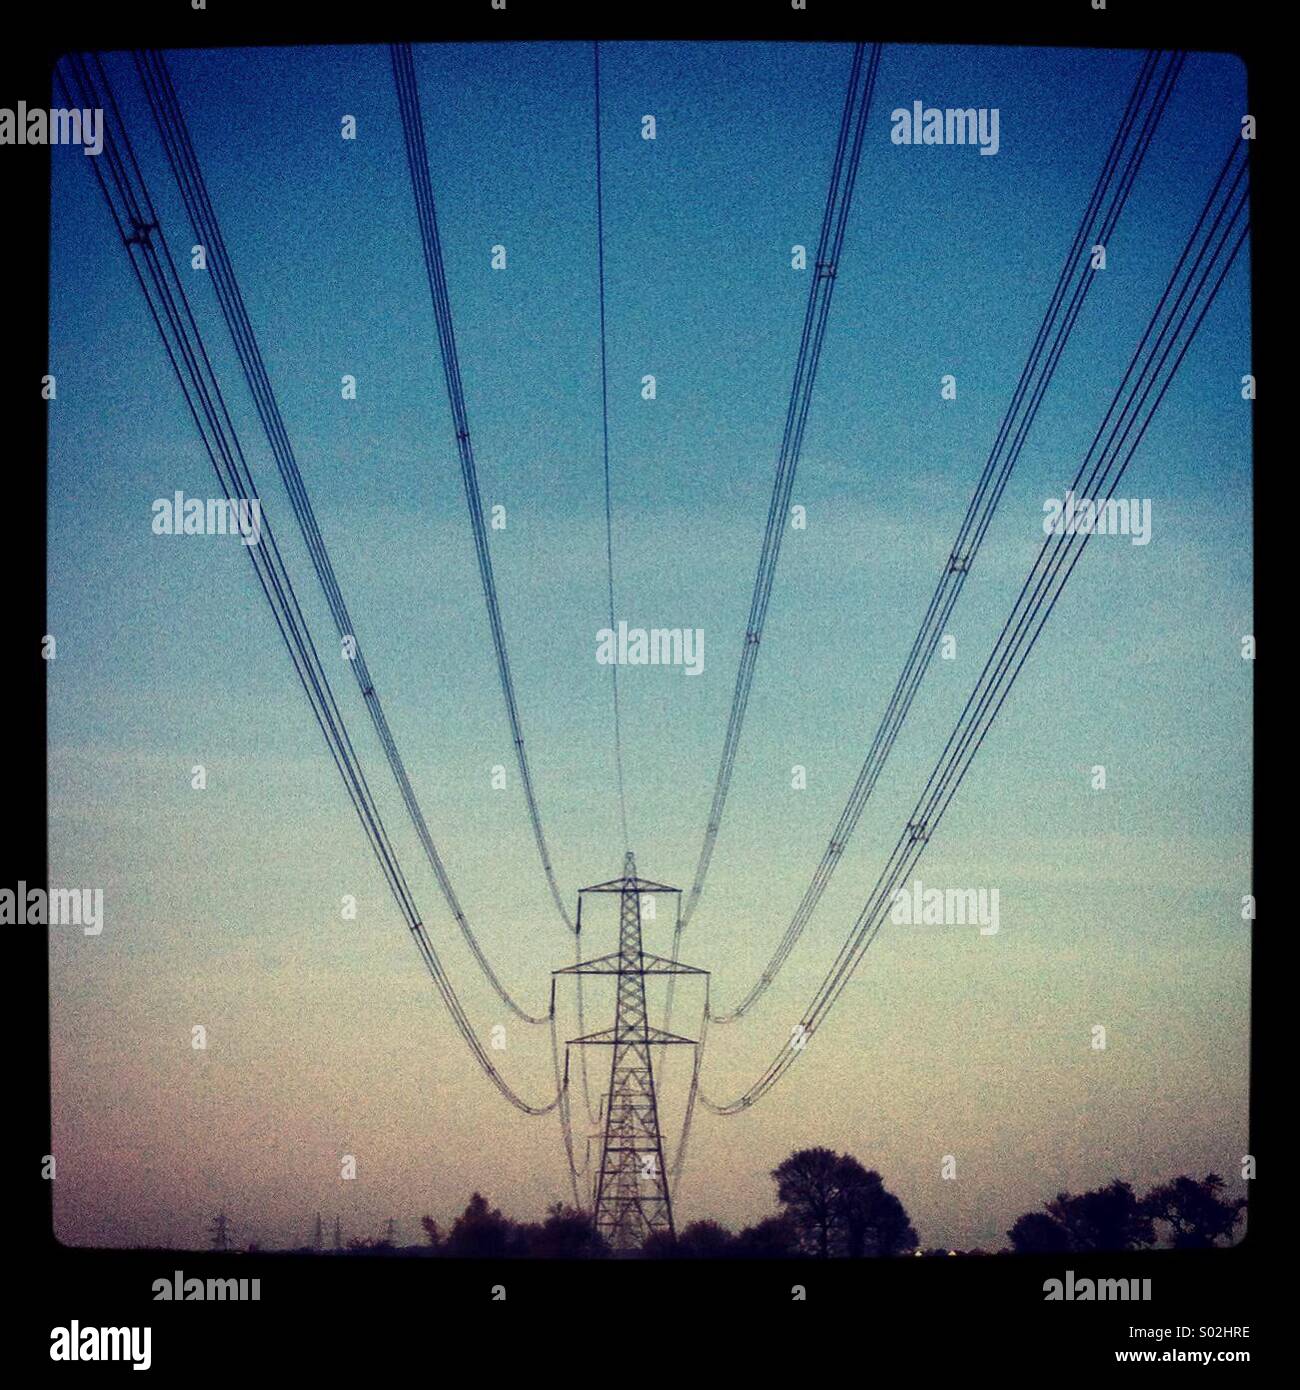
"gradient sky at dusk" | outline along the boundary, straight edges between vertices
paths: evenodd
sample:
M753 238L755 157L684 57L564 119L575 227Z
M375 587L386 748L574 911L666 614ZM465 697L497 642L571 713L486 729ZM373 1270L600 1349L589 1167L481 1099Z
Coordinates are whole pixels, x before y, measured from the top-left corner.
M376 1236L391 1215L411 1242L426 1211L446 1225L476 1187L520 1219L569 1194L558 1122L514 1113L482 1078L452 1028L371 857L238 541L151 533L154 498L215 493L214 478L84 154L53 149L49 542L50 883L105 888L103 935L51 929L56 1234L69 1244L196 1244L223 1203L242 1243L302 1244L318 1210L350 1235ZM902 1198L926 1246L997 1247L1012 1219L1062 1190L1217 1170L1235 1187L1247 1141L1250 832L1252 670L1239 645L1252 626L1249 263L1243 251L1125 478L1121 495L1152 499L1152 543L1095 537L918 872L926 885L999 888L1002 929L887 926L808 1052L766 1100L736 1119L697 1113L677 1217L746 1224L772 1208L771 1168L795 1146L851 1150ZM765 964L829 838L951 546L1141 62L1137 52L885 48L793 500L807 508L807 531L787 531L726 819L683 959L712 971L714 1008L731 1008ZM178 92L295 451L388 717L468 916L507 987L536 1013L573 948L551 905L526 822L477 575L386 49L342 48L169 54ZM645 43L602 48L604 192L616 613L633 625L704 629L705 672L626 667L620 678L632 843L645 876L689 888L713 788L808 292L789 248L816 245L851 56L845 45ZM566 895L620 871L608 670L595 664L596 632L606 624L590 44L419 47L415 56L453 313L484 502L508 508L491 546L526 738L557 874ZM1042 541L1043 502L1072 479L1246 110L1243 66L1228 55L1191 56L951 624L958 659L936 662L816 917L776 985L744 1021L710 1030L703 1085L721 1099L747 1087L796 1023L871 889ZM502 1071L534 1102L552 1093L548 1031L512 1022L474 969L411 833L329 618L205 274L188 270L192 234L128 56L104 59L251 466L430 932L478 1030L508 1024ZM1001 151L891 145L889 111L914 102L1000 108ZM667 1068L663 1121L675 1141L688 1068L680 1055ZM697 1031L701 999L683 986L673 1026ZM612 915L583 932L588 955L614 947ZM670 944L667 917L645 927L649 950Z

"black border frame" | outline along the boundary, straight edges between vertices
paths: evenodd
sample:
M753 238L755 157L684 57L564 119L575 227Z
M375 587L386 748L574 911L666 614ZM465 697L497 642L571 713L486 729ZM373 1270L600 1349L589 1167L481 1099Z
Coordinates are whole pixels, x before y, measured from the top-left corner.
M1269 1097L1278 1015L1260 985L1280 979L1276 926L1253 931L1250 1142L1264 1175L1250 1184L1249 1234L1230 1251L819 1263L591 1262L314 1259L272 1254L234 1257L64 1248L51 1234L51 1193L39 1170L50 1136L47 939L44 932L11 928L8 1027L14 1132L3 1150L10 1201L9 1245L21 1295L7 1343L12 1356L48 1368L49 1329L77 1317L83 1324L152 1326L154 1369L254 1366L253 1339L276 1366L393 1369L393 1345L404 1315L414 1315L416 1373L435 1373L432 1346L443 1348L441 1312L493 1301L492 1286L505 1285L507 1304L551 1311L653 1310L663 1316L708 1310L744 1313L792 1300L792 1286L803 1284L809 1303L862 1311L861 1329L902 1354L889 1375L923 1374L953 1356L979 1374L994 1357L1048 1374L1114 1364L1113 1351L1152 1344L1128 1341L1128 1325L1252 1325L1252 1340L1217 1344L1259 1351L1261 1299L1283 1240L1274 1203L1279 1159ZM0 104L49 105L53 65L68 50L456 40L555 39L767 39L1108 47L1175 47L1236 53L1244 62L1261 142L1252 148L1252 371L1265 379L1264 415L1254 405L1254 458L1262 459L1260 427L1271 415L1271 376L1261 371L1262 285L1272 272L1268 186L1257 151L1287 137L1267 119L1272 85L1261 78L1269 49L1281 43L1254 14L1157 0L1108 0L1105 12L1085 0L990 5L934 0L922 6L870 6L850 0L809 0L806 11L791 11L788 0L761 0L728 12L702 1L658 0L591 13L553 0L509 0L506 12L472 0L444 9L374 0L336 15L304 0L211 0L197 13L186 0L144 0L124 9L74 0L34 14L35 30L0 44ZM22 706L8 800L18 815L6 842L16 853L3 882L46 882L45 670L39 647L45 629L46 412L36 384L48 368L49 154L31 147L0 149L9 316L11 426L10 485L18 493L7 545L9 592L18 610L11 639L19 654L9 669ZM154 1302L150 1285L179 1267L189 1276L261 1277L262 1300L235 1306ZM1136 1310L1125 1304L1043 1303L1043 1283L1068 1267L1079 1277L1151 1278L1154 1300ZM1257 896L1260 828L1256 783L1254 890ZM1267 552L1255 535L1256 570ZM494 1360L513 1349L487 1346ZM345 1316L322 1325L321 1311ZM728 1319L718 1330L749 1329Z

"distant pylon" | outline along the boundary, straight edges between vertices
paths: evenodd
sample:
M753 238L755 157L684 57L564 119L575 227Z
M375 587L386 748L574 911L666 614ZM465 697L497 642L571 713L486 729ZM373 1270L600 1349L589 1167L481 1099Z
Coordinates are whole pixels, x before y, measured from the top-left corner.
M223 1208L214 1218L209 1228L211 1239L212 1248L221 1251L229 1250L230 1224Z
M703 974L707 973L642 951L640 896L655 893L680 893L679 889L637 878L634 855L628 851L622 878L579 890L579 924L583 893L618 893L620 897L619 952L576 964L554 974L614 975L618 978L614 1027L571 1040L574 1044L612 1047L609 1090L604 1104L605 1124L601 1163L597 1179L594 1215L595 1228L616 1253L638 1251L648 1235L658 1232L674 1235L670 1188L664 1160L651 1049L664 1044L694 1045L692 1040L649 1025L645 986L646 975Z
M323 1235L321 1214L317 1212L315 1219L314 1231L312 1245L313 1250L320 1252L323 1246Z
M333 1243L333 1248L336 1252L342 1249L340 1220L336 1214L334 1226Z

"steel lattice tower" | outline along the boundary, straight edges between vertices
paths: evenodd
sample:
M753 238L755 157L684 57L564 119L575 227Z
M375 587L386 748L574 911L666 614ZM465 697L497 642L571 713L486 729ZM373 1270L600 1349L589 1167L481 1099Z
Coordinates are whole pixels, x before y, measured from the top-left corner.
M583 893L618 893L620 897L619 952L583 962L554 974L611 975L618 977L614 1027L571 1040L574 1044L612 1046L601 1163L596 1183L594 1225L615 1252L635 1252L653 1232L674 1233L670 1188L664 1158L651 1049L663 1045L694 1045L694 1040L650 1026L647 1010L645 976L708 973L643 951L640 898L647 894L677 894L680 908L680 890L637 877L634 855L628 851L623 877L579 891L578 927L580 932Z

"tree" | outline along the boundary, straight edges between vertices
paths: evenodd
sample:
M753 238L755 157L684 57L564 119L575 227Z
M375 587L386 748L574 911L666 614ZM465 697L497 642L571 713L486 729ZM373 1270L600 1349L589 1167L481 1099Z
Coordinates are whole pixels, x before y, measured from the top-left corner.
M838 1188L838 1215L843 1229L844 1253L851 1258L894 1256L916 1249L918 1237L900 1200L885 1189L882 1178L876 1171L867 1171L852 1155L842 1155L834 1171Z
M1048 1214L1066 1230L1071 1252L1112 1251L1142 1248L1156 1243L1153 1223L1129 1184L1116 1179L1109 1185L1076 1196L1063 1192L1045 1206Z
M735 1239L731 1232L715 1221L703 1220L689 1223L679 1235L676 1254L681 1258L706 1259L726 1258L733 1253Z
M442 1240L441 1232L437 1222L431 1216L427 1215L421 1218L421 1226L431 1247L436 1250L440 1247Z
M777 1184L778 1201L787 1211L797 1231L801 1244L807 1252L824 1259L829 1257L836 1218L836 1202L838 1194L836 1179L837 1154L823 1146L793 1152L770 1174Z
M596 1233L592 1220L585 1212L558 1202L548 1208L546 1219L540 1225L531 1225L526 1228L527 1253L533 1257L578 1259L589 1258L605 1253L606 1241Z
M538 1223L518 1223L502 1218L506 1223L506 1238L503 1253L504 1257L514 1259L527 1258L534 1253L534 1248L541 1239L542 1226Z
M1007 1232L1014 1252L1020 1254L1063 1254L1070 1250L1069 1234L1061 1224L1044 1210L1023 1214Z
M734 1251L737 1257L747 1259L785 1259L797 1257L800 1253L798 1233L788 1215L784 1214L764 1219L751 1227L744 1228L735 1239Z
M641 1257L648 1259L667 1259L676 1258L678 1254L678 1243L676 1237L665 1230L656 1230L647 1235L641 1246Z
M1224 1187L1224 1179L1211 1172L1202 1181L1183 1175L1148 1192L1143 1204L1147 1216L1170 1226L1172 1247L1179 1249L1210 1248L1221 1238L1229 1240L1247 1205L1246 1198L1225 1200L1219 1195Z
M445 1253L453 1257L470 1258L503 1258L511 1243L513 1224L497 1209L490 1209L486 1200L480 1193L474 1192L464 1212L455 1220L445 1245Z
M878 1172L866 1170L857 1159L822 1147L796 1151L772 1172L778 1191L778 1199L790 1219L803 1251L819 1258L899 1255L916 1247L919 1240L900 1200L886 1189Z
M673 1236L664 1230L654 1231L645 1238L641 1248L642 1257L649 1259L715 1259L728 1258L736 1253L736 1238L721 1224L711 1220L703 1220L690 1223Z

